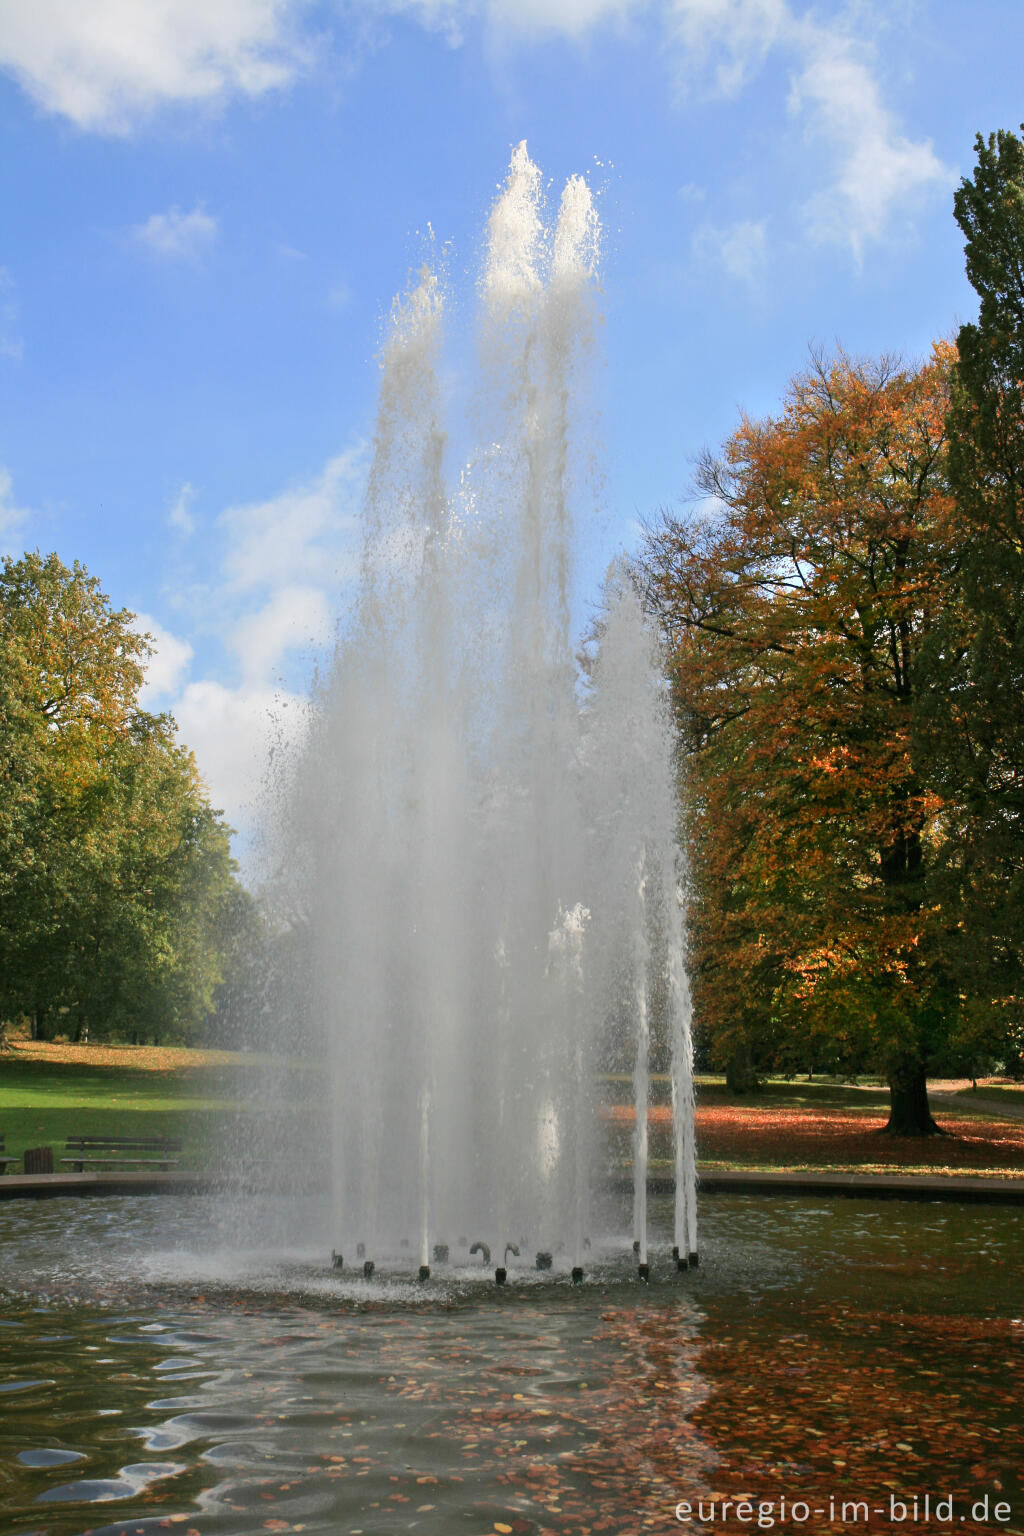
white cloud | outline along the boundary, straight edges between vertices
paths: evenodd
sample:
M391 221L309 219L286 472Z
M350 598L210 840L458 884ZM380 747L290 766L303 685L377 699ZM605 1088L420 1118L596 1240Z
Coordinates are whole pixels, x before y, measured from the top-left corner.
M597 25L623 19L631 12L643 8L644 0L368 0L367 9L411 14L424 25L443 32L453 46L461 43L469 24L476 20L500 34L541 35L559 34L578 38Z
M190 482L184 481L181 486L177 495L169 509L167 519L169 525L177 529L187 537L193 533L195 528L195 520L190 510L191 505L196 493Z
M572 37L578 37L595 26L614 20L621 20L630 12L638 8L636 0L488 0L484 10L490 24L512 32L557 32Z
M358 520L365 475L365 456L361 449L352 449L333 457L315 480L263 502L229 508L220 519L230 541L223 568L232 587L241 590L277 588L290 583L323 584L345 579L355 571Z
M276 592L260 610L246 616L237 623L229 639L229 647L239 658L246 684L266 682L288 652L312 646L321 646L331 637L331 606L324 591L317 587L289 585Z
M176 206L163 213L154 213L143 223L132 227L132 234L139 243L161 258L197 263L213 243L219 232L216 217L206 214L198 204L190 213L184 213Z
M924 195L955 184L955 173L938 159L929 140L911 140L902 134L894 114L885 105L868 46L837 23L825 24L809 9L799 16L786 0L669 0L666 16L668 37L681 85L699 82L719 95L736 95L763 66L771 52L794 62L796 72L789 95L790 111L804 121L806 139L813 153L820 151L827 184L803 208L806 232L813 243L847 244L859 262L866 243L885 241L915 211Z
M793 18L785 0L669 0L665 8L665 34L677 71L677 83L682 87L696 83L720 95L735 96L759 70L770 50L791 31Z
M13 482L10 473L4 466L0 464L0 553L13 553L21 537L22 529L32 515L29 509L17 505L13 498Z
M694 256L699 260L713 263L738 281L753 285L762 273L767 259L766 227L764 222L740 221L722 228L709 224L702 225L696 232L693 239Z
M39 106L67 117L81 129L122 134L159 108L177 103L214 105L232 95L256 96L289 83L309 57L292 27L306 0L11 0L0 8L0 68L13 75Z
M802 30L806 65L794 83L790 98L791 111L808 115L808 137L832 146L837 162L831 185L815 196L804 209L809 235L819 242L849 244L859 261L866 242L883 240L916 207L923 193L956 185L956 172L939 161L929 141L912 141L901 134L894 116L882 101L878 83L853 41L808 23Z
M173 634L151 616L140 612L135 615L133 627L138 633L148 635L153 648L146 665L146 679L140 694L140 700L146 709L166 708L184 680L194 654L191 644Z
M295 691L295 654L323 647L331 638L333 612L338 586L358 571L366 451L359 447L334 456L311 481L263 501L226 509L217 521L226 541L219 571L203 592L202 623L206 628L212 616L227 656L235 661L234 680L197 675L191 647L143 615L138 623L157 639L157 654L150 670L150 696L175 715L181 739L192 749L213 801L247 837L275 764L288 760L273 753L297 744L309 718L307 701ZM191 517L192 485L185 481L169 514L175 527ZM208 674L217 661L204 658L202 670ZM289 673L287 683L276 681L279 670Z
M310 719L308 702L298 695L266 687L230 688L210 679L189 683L174 709L181 738L191 748L214 805L225 812L230 823L242 829L252 826L254 813L269 782L274 752L292 748L300 741Z

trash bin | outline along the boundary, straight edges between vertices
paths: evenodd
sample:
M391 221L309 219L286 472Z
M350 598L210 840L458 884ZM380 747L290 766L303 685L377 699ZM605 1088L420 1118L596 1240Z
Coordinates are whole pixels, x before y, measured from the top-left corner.
M48 1146L31 1149L26 1149L24 1153L24 1173L29 1174L52 1174L54 1170L54 1157L52 1148Z

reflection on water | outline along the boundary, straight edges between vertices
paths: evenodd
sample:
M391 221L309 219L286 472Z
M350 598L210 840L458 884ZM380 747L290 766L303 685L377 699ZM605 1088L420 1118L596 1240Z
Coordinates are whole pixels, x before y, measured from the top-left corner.
M513 1271L506 1293L472 1279L468 1265L430 1286L332 1276L320 1255L292 1241L269 1257L252 1246L223 1250L217 1214L196 1199L11 1202L0 1208L0 1503L4 1532L61 1536L106 1532L355 1532L579 1533L673 1530L676 1501L744 1490L737 1479L757 1476L763 1491L798 1484L796 1497L876 1463L922 1489L1002 1487L1002 1497L1018 1501L1009 1529L1020 1528L1018 1385L1024 1214L1010 1209L720 1198L706 1201L701 1269L675 1281L661 1249L661 1282L644 1289L632 1281L628 1252L595 1259L595 1278L581 1288ZM867 1422L854 1394L860 1381L882 1384ZM951 1458L942 1415L955 1416L960 1451ZM906 1422L930 1402L927 1434Z

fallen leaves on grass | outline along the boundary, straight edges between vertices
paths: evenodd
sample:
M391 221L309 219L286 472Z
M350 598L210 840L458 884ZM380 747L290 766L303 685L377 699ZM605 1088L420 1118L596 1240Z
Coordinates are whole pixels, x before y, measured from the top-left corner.
M697 1108L697 1142L701 1160L742 1167L755 1163L783 1168L798 1166L867 1167L879 1171L912 1167L953 1173L965 1170L1024 1170L1024 1121L998 1121L940 1115L939 1122L948 1135L928 1138L879 1137L886 1118L870 1112L815 1112L804 1109L710 1106ZM672 1110L667 1106L650 1106L647 1117L654 1135L670 1135ZM608 1106L601 1112L613 1128L630 1129L636 1117L632 1106Z
M138 1071L171 1072L186 1068L236 1065L245 1059L244 1053L186 1047L97 1044L76 1044L68 1042L38 1042L18 1041L11 1044L19 1060L70 1065L128 1068Z

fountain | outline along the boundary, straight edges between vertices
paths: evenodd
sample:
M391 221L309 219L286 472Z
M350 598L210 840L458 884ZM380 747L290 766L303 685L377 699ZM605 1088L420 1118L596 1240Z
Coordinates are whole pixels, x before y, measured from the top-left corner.
M438 263L426 262L395 306L381 356L380 401L368 487L358 595L314 704L314 720L286 822L290 861L300 866L316 955L315 1000L330 1052L333 1215L324 1250L365 1252L368 1265L411 1239L421 1281L458 1232L472 1232L486 1253L522 1256L562 1254L579 1280L604 1172L599 1074L626 1057L634 1079L633 1236L640 1278L647 1278L647 1112L652 1034L671 1066L675 1187L674 1240L680 1268L697 1252L692 1073L671 722L654 639L625 572L613 569L584 668L575 659L571 619L575 556L588 487L589 441L581 419L594 337L599 221L587 183L576 175L566 183L553 225L546 224L541 175L521 143L489 216L478 329L479 377L472 416L486 447L469 455L452 489L445 480L449 432L441 379L448 287Z

